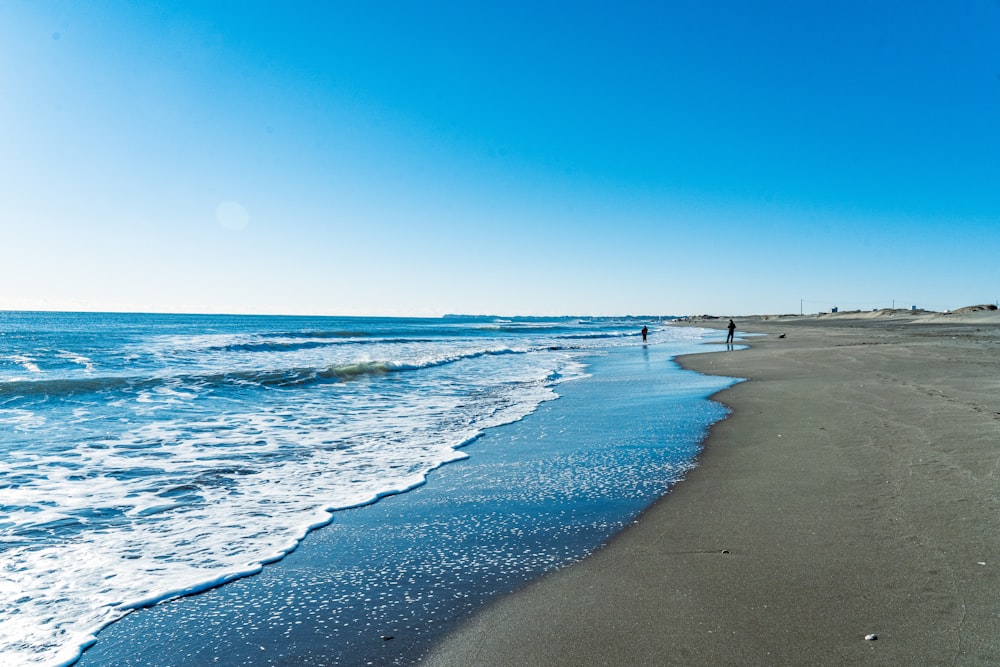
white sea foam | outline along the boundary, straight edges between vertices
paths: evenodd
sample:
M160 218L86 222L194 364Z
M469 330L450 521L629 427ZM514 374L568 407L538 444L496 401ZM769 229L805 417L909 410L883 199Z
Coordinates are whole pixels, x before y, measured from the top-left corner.
M15 409L0 409L0 426L8 427L12 430L17 431L26 431L40 428L45 425L48 421L44 415L35 411L13 408Z
M75 364L82 366L85 372L89 374L95 372L95 367L93 361L84 355L69 351L64 351L62 350L57 353L57 357L67 360Z
M20 354L9 356L13 362L32 374L39 374L42 372L36 361L32 356Z

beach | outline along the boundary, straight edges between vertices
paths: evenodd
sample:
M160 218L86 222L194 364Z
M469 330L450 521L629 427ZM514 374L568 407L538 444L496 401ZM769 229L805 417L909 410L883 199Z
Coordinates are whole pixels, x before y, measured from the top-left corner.
M131 530L133 549L148 560L122 558L112 545L96 546L104 534L77 529L69 543L91 540L90 554L106 553L114 574L96 593L107 596L187 558L228 550L253 559L254 538L265 538L267 523L286 503L320 502L338 490L337 475L380 483L390 492L324 513L326 519L284 555L224 585L191 585L156 605L97 605L83 587L86 581L67 565L40 582L68 573L65 586L82 604L120 616L99 631L77 664L110 667L414 664L463 619L498 597L514 592L544 573L580 561L628 525L690 471L710 426L729 412L708 397L736 380L679 368L674 357L716 350L701 343L722 338L710 329L652 325L649 345L641 344L641 325L631 320L504 321L320 320L293 323L271 318L235 323L226 319L167 320L186 334L166 341L213 372L216 367L242 364L235 394L224 377L209 388L239 407L217 415L233 427L204 429L206 460L173 462L171 447L189 437L169 427L162 409L151 413L146 428L160 435L138 454L105 436L109 455L120 449L144 465L140 484L166 486L170 499L180 478L207 494L209 473L236 497L155 512L160 530L173 525L182 538L141 543L144 514L131 523L109 522L108 529ZM353 354L376 355L386 372L372 372L344 381L298 382L279 391L247 384L247 377L275 377L275 350L286 375L302 379L304 354L321 370L350 368ZM247 451L231 433L245 423L248 410L288 416L248 442L283 442L292 462L274 469L272 454ZM9 625L0 624L14 643L3 664L68 665L29 649ZM196 404L172 404L184 417L206 402L204 372L184 384ZM400 355L414 347L422 355L433 353L441 362L414 368ZM429 452L411 447L425 429L439 464L423 468ZM387 487L398 470L427 470L417 481ZM151 327L146 320L129 318L143 347ZM109 354L91 356L95 368L109 364L120 343ZM368 446L389 426L406 431ZM482 427L474 431L454 416L471 415ZM238 500L259 492L247 515ZM437 447L453 431L458 450ZM223 583L227 570L215 566L213 582ZM42 372L53 363L39 354L34 358ZM278 487L279 473L289 479L287 496ZM241 526L257 528L258 536L232 531ZM205 358L205 329L215 330ZM253 477L266 471L272 481L263 485ZM412 406L434 407L423 418ZM532 382L510 382L528 372ZM118 392L128 406L129 386ZM94 383L87 375L72 387ZM147 461L156 461L165 471L152 470Z
M697 468L633 524L585 561L556 571L484 608L437 646L421 664L435 667L466 665L1000 665L1000 320L995 309L951 314L891 311L831 315L739 318L737 328L750 349L681 358L681 365L704 373L747 378L714 396L734 412L712 427ZM692 324L724 328L726 319L696 318Z

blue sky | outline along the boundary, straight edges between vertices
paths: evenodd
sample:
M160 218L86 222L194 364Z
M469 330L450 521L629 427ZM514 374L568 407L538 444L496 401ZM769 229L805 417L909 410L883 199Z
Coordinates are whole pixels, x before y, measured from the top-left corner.
M998 301L1000 287L1000 2L715 1L607 2L90 2L4 0L0 13L0 308L367 315L513 314L747 314L916 305L937 310Z

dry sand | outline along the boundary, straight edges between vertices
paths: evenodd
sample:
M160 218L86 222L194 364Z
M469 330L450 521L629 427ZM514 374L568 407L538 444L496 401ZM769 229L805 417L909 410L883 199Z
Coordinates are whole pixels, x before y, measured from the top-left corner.
M739 330L769 335L747 339L751 349L683 358L682 364L700 371L749 378L715 397L733 408L733 416L713 426L698 468L619 537L585 561L552 574L486 608L449 637L421 664L433 666L505 665L1000 665L1000 318L995 311L944 316L895 311L827 316L739 319ZM722 328L725 320L698 323Z

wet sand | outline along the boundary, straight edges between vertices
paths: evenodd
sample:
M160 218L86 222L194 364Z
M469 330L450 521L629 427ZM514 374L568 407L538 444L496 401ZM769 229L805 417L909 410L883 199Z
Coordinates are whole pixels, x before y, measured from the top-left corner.
M553 573L485 608L444 640L424 661L423 665L977 665L1000 664L1000 319L994 312L943 316L894 312L826 316L738 319L738 331L768 335L745 338L751 349L682 358L682 365L707 373L749 378L715 396L735 412L712 428L697 469L622 534L585 561ZM694 322L723 328L725 319Z

